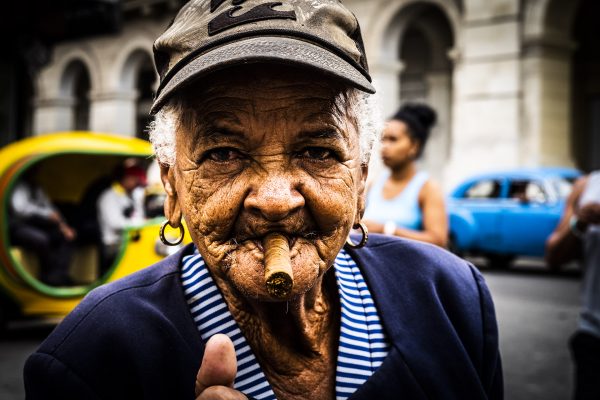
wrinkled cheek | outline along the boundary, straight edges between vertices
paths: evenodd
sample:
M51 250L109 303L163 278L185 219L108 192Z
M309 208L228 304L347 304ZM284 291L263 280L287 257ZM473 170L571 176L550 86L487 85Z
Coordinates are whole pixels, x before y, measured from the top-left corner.
M346 185L342 184L338 184L323 190L316 191L314 196L309 197L309 202L311 206L311 211L321 229L326 232L332 232L342 230L347 226L351 226L357 207L357 197L356 192Z
M188 218L193 224L198 233L204 236L209 236L215 239L220 238L224 240L235 220L240 200L231 186L220 182L209 182L198 180L191 186L186 207Z

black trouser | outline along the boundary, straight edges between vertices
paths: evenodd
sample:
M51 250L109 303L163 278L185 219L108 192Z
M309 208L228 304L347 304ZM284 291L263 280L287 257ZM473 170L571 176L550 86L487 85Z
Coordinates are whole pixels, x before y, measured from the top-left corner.
M600 399L600 338L590 334L582 332L576 332L570 340L570 345L575 365L575 385L574 400L596 400Z
M40 266L40 274L39 279L47 284L55 286L65 285L70 283L69 272L69 267L73 251L72 243L67 240L62 233L57 225L49 221L38 218L11 223L10 229L11 237L11 244L15 246L20 246L36 254L39 260Z

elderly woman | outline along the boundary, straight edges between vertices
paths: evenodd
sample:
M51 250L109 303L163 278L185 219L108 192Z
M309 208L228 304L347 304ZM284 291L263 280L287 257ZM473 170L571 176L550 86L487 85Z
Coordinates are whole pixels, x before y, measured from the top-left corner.
M394 399L481 399L502 397L502 377L493 304L482 277L471 265L434 246L383 236L368 237L362 221L369 151L377 133L367 65L356 18L336 0L291 0L268 4L260 1L192 0L183 8L167 31L155 42L155 58L162 80L153 108L157 118L151 132L167 196L165 207L167 223L176 229L188 228L194 243L158 264L92 292L28 360L24 373L28 398L151 399ZM361 231L363 236L347 238L353 226Z

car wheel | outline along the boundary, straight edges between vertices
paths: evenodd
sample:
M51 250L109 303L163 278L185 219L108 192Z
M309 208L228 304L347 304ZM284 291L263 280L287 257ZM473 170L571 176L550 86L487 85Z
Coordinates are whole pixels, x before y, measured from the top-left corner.
M6 329L8 321L8 313L6 309L6 305L1 302L0 303L0 338L3 338L6 332Z
M488 255L487 258L488 262L488 266L492 269L508 269L511 265L515 258L514 256L510 255L501 255L495 254L497 255Z
M456 239L454 235L450 235L448 239L447 249L454 254L460 257L464 257L464 253L460 250L459 249L456 243Z

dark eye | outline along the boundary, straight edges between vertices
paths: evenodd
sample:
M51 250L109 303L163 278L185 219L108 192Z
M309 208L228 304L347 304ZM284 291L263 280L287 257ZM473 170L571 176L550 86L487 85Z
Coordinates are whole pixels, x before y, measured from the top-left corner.
M244 156L240 152L233 148L223 147L225 148L219 148L213 149L208 151L204 154L203 159L207 159L216 162L228 162L240 159Z
M329 149L321 147L307 147L300 152L300 157L311 160L315 160L319 161L328 159L334 157L334 153Z

